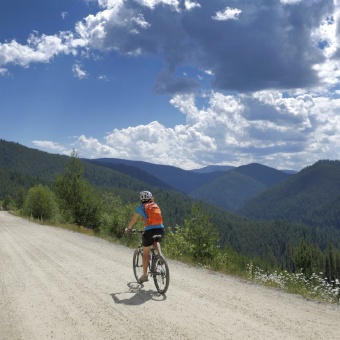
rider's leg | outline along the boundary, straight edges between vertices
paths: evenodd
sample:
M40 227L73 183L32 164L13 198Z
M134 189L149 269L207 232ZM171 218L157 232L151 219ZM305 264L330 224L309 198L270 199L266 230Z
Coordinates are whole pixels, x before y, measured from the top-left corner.
M143 275L146 276L147 276L148 267L150 251L150 246L148 247L143 246Z
M160 242L155 242L154 244L154 248L157 249L159 255L160 253L161 255L161 246Z

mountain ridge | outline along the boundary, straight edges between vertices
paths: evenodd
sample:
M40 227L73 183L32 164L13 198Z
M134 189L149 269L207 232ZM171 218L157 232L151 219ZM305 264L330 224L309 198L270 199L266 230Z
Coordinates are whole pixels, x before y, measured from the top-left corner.
M81 160L84 170L84 177L101 193L109 192L120 197L124 204L138 204L138 192L142 190L151 190L158 202L164 209L164 218L167 227L172 228L183 225L185 218L189 216L193 204L199 204L199 207L207 211L212 224L217 228L220 234L220 243L222 247L229 246L245 255L264 258L270 253L279 261L283 261L285 252L290 243L295 243L300 239L307 239L319 245L323 251L330 242L340 250L340 227L336 223L340 216L339 207L340 197L332 196L332 200L325 200L334 185L333 180L338 178L339 170L333 161L321 161L272 185L269 189L265 188L266 184L271 185L272 183L259 174L253 178L244 173L255 166L242 167L239 172L235 169L219 172L211 177L202 174L203 178L211 180L206 182L207 187L213 183L216 187L211 187L212 196L216 196L215 190L220 190L223 199L230 199L232 204L236 205L226 209L221 207L211 200L202 203L202 195L208 199L208 194L201 194L195 199L177 190L168 189L167 183L158 182L159 178L134 167L130 164L131 168L121 167L120 172L101 165L94 164ZM62 173L70 157L52 154L37 150L28 148L16 143L0 140L0 201L8 194L16 196L16 201L22 197L23 189L27 192L30 187L39 183L49 186L56 171ZM290 193L289 188L301 190L315 181L315 177L320 185L312 186L308 195L318 203L308 210L308 203L305 209L304 219L299 219L297 223L287 215L287 223L281 213L286 210L286 206L279 206L284 200L284 196ZM253 208L251 205L245 210L246 214L240 213L235 207L239 205L246 206L243 202L237 200L233 192L241 192L246 203L252 202ZM256 203L259 197L266 197L273 189L282 191L281 196L271 196L264 202ZM290 205L298 211L303 209L293 206L300 197L296 190ZM277 174L278 170L255 164L260 167L261 171ZM183 173L193 175L193 172L174 169L173 178ZM256 208L261 216L254 218L247 214ZM142 176L154 184L161 183L162 187L141 181L138 177ZM323 169L325 165L332 176L324 176L328 172L321 171L318 167ZM228 197L220 187L224 187L232 192ZM305 173L309 173L310 181L303 180ZM152 164L148 164L156 171L164 168L157 168ZM265 190L257 196L256 190ZM316 221L317 224L308 224L308 221ZM181 181L190 179L189 175L185 177ZM255 190L247 193L245 188ZM133 173L139 174L136 178L132 177ZM202 175L194 176L197 185L197 178ZM269 205L274 203L280 208ZM320 199L314 199L319 193ZM321 184L326 180L326 186ZM298 204L304 204L303 200ZM131 171L130 175L126 173Z
M99 158L97 159L92 159L87 161L95 162L97 165L101 163L106 165L111 164L122 164L136 167L143 170L156 177L163 182L166 183L175 189L186 194L190 192L201 185L205 184L206 182L222 176L224 175L224 172L216 172L204 173L202 174L193 172L190 170L184 170L173 166L156 164L146 162L142 161L136 161L113 158Z
M340 216L338 206L340 187L340 161L321 160L292 175L257 163L253 163L227 170L201 174L171 166L153 164L145 162L103 158L98 160L92 160L82 159L85 169L84 174L91 184L107 189L117 188L128 197L132 198L138 190L152 189L156 193L167 190L181 192L192 199L206 202L215 206L248 218L266 220L283 218L289 221L314 225L317 220L320 225L324 225L321 214L325 214L330 210L334 216ZM0 194L4 195L9 192L11 186L19 188L14 182L36 183L50 181L56 173L62 173L69 156L47 153L39 150L28 148L17 143L0 140L0 161L1 177L7 182L1 187ZM333 225L339 226L335 217L327 216L327 220ZM188 192L180 191L184 182ZM177 183L176 187L172 187L170 183ZM152 174L146 170L151 169Z
M211 203L227 211L237 211L243 203L264 191L273 185L287 178L291 175L276 169L256 163L245 165L238 167L225 167L223 172L220 166L205 167L215 171L206 172L207 170L199 172L188 170L183 170L175 167L155 164L139 161L135 161L112 158L101 158L99 159L84 160L95 164L109 167L118 171L129 169L130 173L137 175L137 171L131 170L136 168L147 172L172 188L185 193L195 199Z
M297 174L275 185L243 205L237 212L242 215L256 219L268 219L281 218L291 222L300 222L314 224L311 216L319 216L316 211L322 211L323 207L327 206L332 207L332 215L340 216L340 205L333 203L340 200L340 161L320 160L314 164L303 169ZM340 229L340 221L332 218L333 223Z

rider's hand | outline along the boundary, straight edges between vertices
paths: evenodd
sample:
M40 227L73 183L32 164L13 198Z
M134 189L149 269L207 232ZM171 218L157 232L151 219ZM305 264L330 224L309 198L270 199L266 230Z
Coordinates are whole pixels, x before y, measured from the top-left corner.
M125 228L125 233L129 234L130 232L131 234L132 229L130 228Z

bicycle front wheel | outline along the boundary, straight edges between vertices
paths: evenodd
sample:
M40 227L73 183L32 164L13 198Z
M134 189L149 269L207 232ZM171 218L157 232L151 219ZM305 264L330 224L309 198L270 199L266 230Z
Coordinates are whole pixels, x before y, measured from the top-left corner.
M170 281L170 277L169 268L166 260L163 255L159 254L155 256L155 262L152 274L154 281L155 286L157 290L160 294L165 294L168 289Z
M137 281L138 283L140 278L143 274L143 254L141 250L135 250L133 257L133 267L134 275Z

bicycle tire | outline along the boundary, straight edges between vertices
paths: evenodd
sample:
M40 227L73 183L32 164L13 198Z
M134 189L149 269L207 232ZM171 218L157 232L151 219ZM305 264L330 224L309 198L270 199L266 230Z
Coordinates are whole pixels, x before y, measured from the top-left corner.
M137 281L138 283L140 278L143 274L143 254L141 250L135 250L133 257L133 267L134 275Z
M160 254L159 254L155 256L155 262L152 274L154 281L155 286L157 290L160 294L165 294L168 289L170 281L170 276L169 267L167 262L165 258Z

